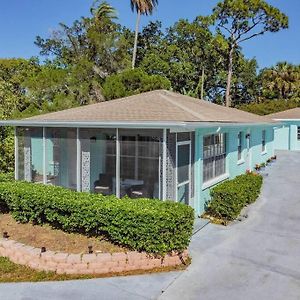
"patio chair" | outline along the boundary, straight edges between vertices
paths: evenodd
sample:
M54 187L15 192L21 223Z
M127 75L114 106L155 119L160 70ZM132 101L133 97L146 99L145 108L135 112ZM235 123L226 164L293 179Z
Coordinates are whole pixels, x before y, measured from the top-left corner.
M112 176L107 174L99 174L99 179L95 181L94 186L94 192L99 194L106 195L110 195L112 192Z

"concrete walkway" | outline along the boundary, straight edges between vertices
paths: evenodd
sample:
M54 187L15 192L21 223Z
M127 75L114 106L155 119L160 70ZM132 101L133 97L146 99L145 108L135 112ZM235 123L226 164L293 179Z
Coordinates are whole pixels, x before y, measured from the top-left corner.
M256 299L289 300L300 299L300 152L278 152L278 161L266 169L265 180L261 197L258 201L244 212L248 217L243 221L224 227L208 224L193 236L190 248L193 260L191 266L185 271L159 274L78 281L60 282L5 284L0 284L0 299L14 300L23 299L73 299L175 299L222 299L239 300Z

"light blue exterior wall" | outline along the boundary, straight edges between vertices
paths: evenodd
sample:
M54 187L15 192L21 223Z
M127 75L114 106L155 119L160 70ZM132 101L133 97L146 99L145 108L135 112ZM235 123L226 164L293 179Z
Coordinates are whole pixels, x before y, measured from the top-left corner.
M194 208L197 215L201 215L205 210L206 206L210 199L210 191L216 184L228 179L234 178L238 175L243 174L248 170L253 170L256 164L259 164L266 161L274 155L274 147L273 142L274 138L272 126L255 126L249 127L237 126L233 128L217 128L217 127L197 129L195 133L195 191ZM211 182L203 184L203 138L204 136L218 133L226 133L226 174ZM238 133L242 131L242 159L238 162ZM266 150L262 153L262 130L266 130ZM250 133L250 147L248 152L246 134Z
M281 121L282 125L280 126L276 126L274 129L274 148L277 150L288 150L295 151L300 150L300 140L298 140L297 133L297 127L300 126L300 120L295 120L293 121Z

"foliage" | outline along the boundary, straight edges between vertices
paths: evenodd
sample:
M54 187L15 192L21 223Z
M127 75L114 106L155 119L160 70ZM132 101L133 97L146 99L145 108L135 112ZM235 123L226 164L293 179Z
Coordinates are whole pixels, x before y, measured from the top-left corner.
M145 199L134 200L130 199L119 199L115 196L106 196L76 192L60 187L33 184L26 182L1 182L0 187L0 202L2 207L6 205L16 220L20 222L34 222L38 224L48 223L67 232L78 232L92 235L105 234L111 241L136 250L159 254L164 254L171 251L181 251L188 247L192 232L194 217L194 212L191 207L175 202Z
M53 32L51 37L45 39L38 36L35 43L41 50L41 54L50 57L54 57L53 62L64 75L63 80L59 81L60 92L72 97L76 103L80 105L97 102L104 100L101 88L104 79L108 76L122 70L128 66L130 61L130 57L127 51L128 45L124 31L127 31L114 21L115 17L115 10L104 1L98 7L94 5L91 10L92 16L83 18L75 21L71 27L61 23L59 30Z
M208 212L211 216L216 217L225 221L232 221L238 217L243 207L248 204L252 203L258 198L262 184L263 179L260 175L249 173L250 174L241 175L232 180L226 181L218 185L211 190L211 201L208 208Z
M237 106L239 109L252 113L260 115L266 115L298 107L300 107L300 98L298 98L298 99L286 101L287 100L266 100L262 102L258 103L254 102Z
M290 99L300 98L300 65L293 65L286 62L278 62L274 67L262 69L261 74L260 73L262 85L262 97L269 99L283 99L287 100Z
M159 89L170 89L171 87L169 80L159 75L149 75L144 71L140 69L130 69L120 73L107 77L103 85L103 93L106 99L109 100L123 97L148 91Z
M223 34L227 38L228 44L228 68L227 77L226 100L226 105L231 107L231 94L230 96L232 75L234 62L234 49L238 48L240 44L248 40L261 35L267 32L276 32L282 29L288 28L288 17L278 9L270 5L264 0L225 0L218 3L214 9L211 18L216 25L217 30Z
M10 182L14 180L14 172L9 172L5 173L0 173L0 182Z

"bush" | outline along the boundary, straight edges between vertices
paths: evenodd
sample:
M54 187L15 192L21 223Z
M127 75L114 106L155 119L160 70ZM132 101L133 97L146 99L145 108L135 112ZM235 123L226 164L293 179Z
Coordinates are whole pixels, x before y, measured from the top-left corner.
M0 187L0 205L6 205L16 220L20 222L33 222L39 224L47 223L68 232L77 232L92 235L104 235L113 242L140 251L158 254L163 254L173 251L182 251L187 248L191 237L194 218L194 213L191 207L175 202L145 199L119 199L115 196L105 196L93 194L75 192L61 187L48 186L23 182L1 182Z
M9 182L14 180L14 172L10 172L6 173L0 173L0 182Z
M226 181L218 185L211 190L211 201L208 208L208 213L213 216L226 221L230 221L236 219L245 205L252 203L259 197L263 179L262 180L262 176L256 174L250 173L251 174L241 175L236 177L235 179Z

